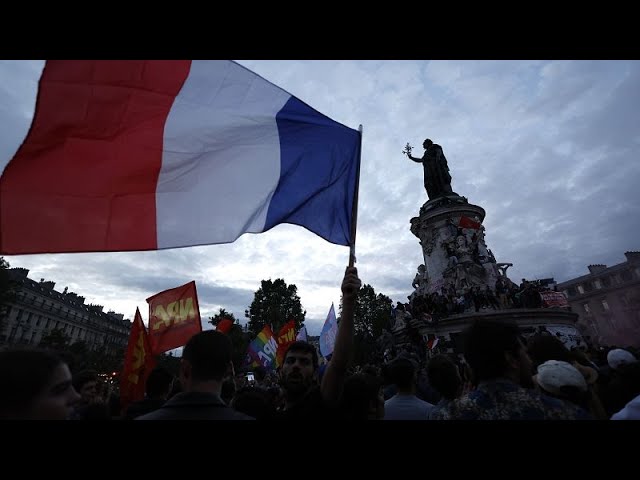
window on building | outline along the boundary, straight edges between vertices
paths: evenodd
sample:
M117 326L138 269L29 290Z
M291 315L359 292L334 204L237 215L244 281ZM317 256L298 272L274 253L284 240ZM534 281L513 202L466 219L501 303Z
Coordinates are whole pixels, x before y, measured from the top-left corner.
M593 282L596 289L600 289L602 288L602 284L600 280L601 279L597 279Z
M609 276L605 277L604 276L601 280L604 287L607 288L611 286L611 280Z
M635 267L635 272L636 278L640 279L640 267Z
M621 274L622 281L630 281L632 278L631 272L628 270L624 270Z
M19 309L18 312L16 319L16 321L22 320L21 319L24 312L22 309Z
M602 299L604 300L601 300L602 310L604 312L608 312L610 309L608 303L606 299Z
M582 285L578 285L577 288L577 289L580 294L584 294L585 292L585 290Z
M576 295L577 293L576 288L574 287L569 287L568 292L568 297L572 297Z
M588 303L584 303L586 304L583 304L583 308L586 314L589 315L591 314L591 311Z
M590 281L586 282L585 282L584 286L584 290L587 292L589 292L593 290L593 283Z
M40 326L42 317L43 316L39 315L36 322L36 326Z

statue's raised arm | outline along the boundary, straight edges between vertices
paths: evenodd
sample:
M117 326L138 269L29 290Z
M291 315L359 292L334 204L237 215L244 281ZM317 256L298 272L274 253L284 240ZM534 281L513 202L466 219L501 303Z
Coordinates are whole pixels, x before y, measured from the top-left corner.
M416 162L421 163L423 159L414 157L411 154L413 147L408 143L407 143L404 150L401 152L409 157L408 158Z

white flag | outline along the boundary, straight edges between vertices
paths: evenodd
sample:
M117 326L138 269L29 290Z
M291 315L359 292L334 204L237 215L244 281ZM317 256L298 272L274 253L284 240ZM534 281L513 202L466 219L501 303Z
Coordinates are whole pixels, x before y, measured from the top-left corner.
M296 336L296 341L303 341L307 342L307 333L306 326L303 326Z

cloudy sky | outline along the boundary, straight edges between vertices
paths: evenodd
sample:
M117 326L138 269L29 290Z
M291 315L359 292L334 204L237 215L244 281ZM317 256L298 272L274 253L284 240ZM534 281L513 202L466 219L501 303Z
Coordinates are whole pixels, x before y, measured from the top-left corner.
M560 282L588 273L587 265L597 263L612 265L625 261L624 252L640 248L640 61L250 61L238 61L331 118L355 129L364 126L357 239L357 265L362 281L396 301L405 301L422 254L418 239L411 234L409 224L427 198L423 185L422 167L400 153L408 141L414 148L414 156L422 156L422 140L429 138L443 147L451 172L453 190L485 210L486 242L498 261L514 263L508 272L512 280L553 277ZM348 260L349 248L330 244L301 227L281 225L263 234L246 234L232 244L143 252L7 256L12 266L30 268L30 278L53 280L60 291L66 286L88 300L132 318L137 306L147 320L146 298L162 290L196 280L203 319L224 307L245 323L244 314L262 280L280 278L297 285L311 335L318 335L332 302L339 304L341 280ZM8 156L3 136L29 119L34 106L31 101L44 61L0 61L0 158Z

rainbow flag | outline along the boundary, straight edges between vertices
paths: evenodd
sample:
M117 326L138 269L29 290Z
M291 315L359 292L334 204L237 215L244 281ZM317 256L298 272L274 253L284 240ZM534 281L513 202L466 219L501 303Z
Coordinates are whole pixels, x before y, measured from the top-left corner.
M258 366L262 366L268 369L274 369L276 362L277 342L273 335L272 331L269 325L265 325L263 329L249 345L246 360L247 365L254 367Z

